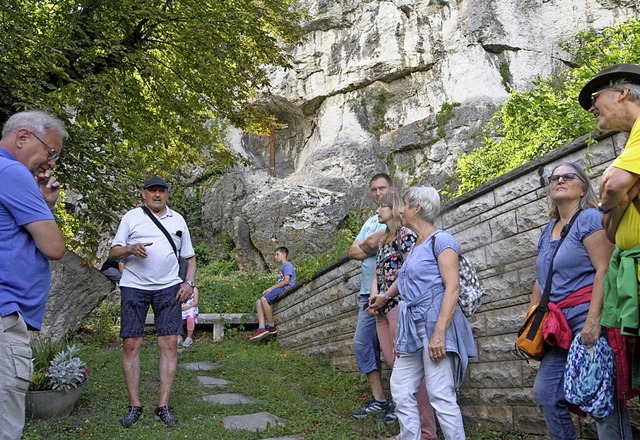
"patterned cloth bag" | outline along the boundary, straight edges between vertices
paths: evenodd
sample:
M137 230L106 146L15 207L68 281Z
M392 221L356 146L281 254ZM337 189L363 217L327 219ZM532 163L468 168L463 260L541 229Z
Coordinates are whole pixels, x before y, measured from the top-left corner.
M458 302L465 316L469 317L475 313L481 305L483 292L475 269L472 263L461 254L459 256L459 274L461 291L458 300ZM435 249L435 244L437 232L433 235L432 244L432 251L437 260Z
M594 346L584 346L581 341L581 334L578 332L571 345L568 355L564 373L564 385L565 399L570 403L578 405L580 409L596 418L605 418L613 412L614 406L614 386L615 372L613 352L605 338L601 336Z

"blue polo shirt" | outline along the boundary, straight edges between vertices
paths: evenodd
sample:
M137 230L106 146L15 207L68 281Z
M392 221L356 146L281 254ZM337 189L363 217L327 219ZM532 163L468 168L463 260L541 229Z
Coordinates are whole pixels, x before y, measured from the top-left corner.
M0 315L5 316L15 312L20 312L30 329L40 330L51 280L51 273L48 259L37 249L34 239L23 226L38 221L55 219L46 203L31 172L5 149L0 147Z

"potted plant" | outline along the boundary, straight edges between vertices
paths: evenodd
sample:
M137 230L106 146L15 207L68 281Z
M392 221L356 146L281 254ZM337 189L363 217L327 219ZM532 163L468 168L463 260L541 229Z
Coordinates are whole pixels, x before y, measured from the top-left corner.
M68 416L79 398L83 388L87 381L88 366L78 356L79 349L75 345L69 346L64 342L56 343L49 340L45 341L38 338L32 342L32 346L34 370L33 378L26 396L26 417L33 419L50 419Z

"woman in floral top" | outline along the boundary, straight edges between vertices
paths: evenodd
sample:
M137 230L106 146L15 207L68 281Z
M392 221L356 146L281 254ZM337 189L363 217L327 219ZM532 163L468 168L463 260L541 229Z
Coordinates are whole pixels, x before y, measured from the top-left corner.
M402 220L399 211L402 205L402 198L396 193L390 193L381 197L379 206L376 212L379 218L379 222L387 226L386 231L381 240L376 259L376 275L371 283L370 298L378 294L385 295L388 289L395 281L406 256L413 247L417 238L414 232L407 228L402 226ZM387 303L385 307L381 308L377 317L377 332L380 345L387 362L392 369L395 357L394 344L398 318L398 312L397 305L400 298L394 298ZM417 396L421 422L422 439L436 439L436 428L433 410L429 403L425 385L422 383ZM384 414L384 418L378 421L390 424L396 420L395 412L391 409Z

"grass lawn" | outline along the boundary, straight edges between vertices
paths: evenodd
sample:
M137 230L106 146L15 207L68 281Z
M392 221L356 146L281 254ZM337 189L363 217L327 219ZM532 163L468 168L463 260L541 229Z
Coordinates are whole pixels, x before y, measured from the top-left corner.
M340 373L328 364L281 348L276 340L257 344L247 342L249 332L240 332L227 336L223 343L212 343L210 334L200 332L192 346L179 352L179 363L210 361L218 366L212 371L190 371L179 368L173 388L171 403L180 422L177 427L165 428L153 419L153 410L156 405L158 385L158 351L153 333L146 335L142 354L141 393L145 414L135 427L124 429L118 420L125 414L128 398L120 366L121 352L119 341L109 344L83 346L81 357L89 366L89 381L72 415L62 420L30 422L25 426L23 439L113 439L117 438L158 439L198 438L239 440L264 438L303 434L306 439L364 439L385 438L398 432L396 427L375 426L372 419L356 420L350 417L349 413L367 393L367 387L357 375ZM255 413L266 411L290 421L289 425L258 433L225 429L222 422L225 416ZM246 405L216 406L204 402L201 396L217 393L238 393L258 399L259 403ZM199 374L233 382L223 388L210 388L201 386L196 378Z
M398 426L375 426L371 418L355 421L349 412L368 396L366 381L358 375L339 372L327 363L284 349L274 340L256 344L247 342L249 332L227 331L224 343L212 343L211 334L197 331L195 343L188 349L182 349L179 354L179 363L211 361L218 367L210 371L190 371L179 368L173 388L171 403L180 422L177 427L165 428L153 419L158 387L158 351L153 333L146 334L142 354L141 395L145 412L138 424L130 429L123 428L119 421L126 411L128 399L120 364L121 356L120 341L114 338L113 342L98 344L89 337L78 338L84 345L80 356L89 366L89 381L72 415L57 421L28 421L24 430L23 439L139 439L206 439L225 440L261 439L291 435L301 435L306 439L385 439L398 433ZM223 420L226 416L264 412L268 412L290 421L288 425L257 433L240 430L225 430ZM202 396L217 393L238 393L258 399L258 403L245 405L216 406L203 402ZM197 379L198 374L231 381L225 388L210 388L201 386ZM519 437L487 432L472 432L469 439L514 439Z

